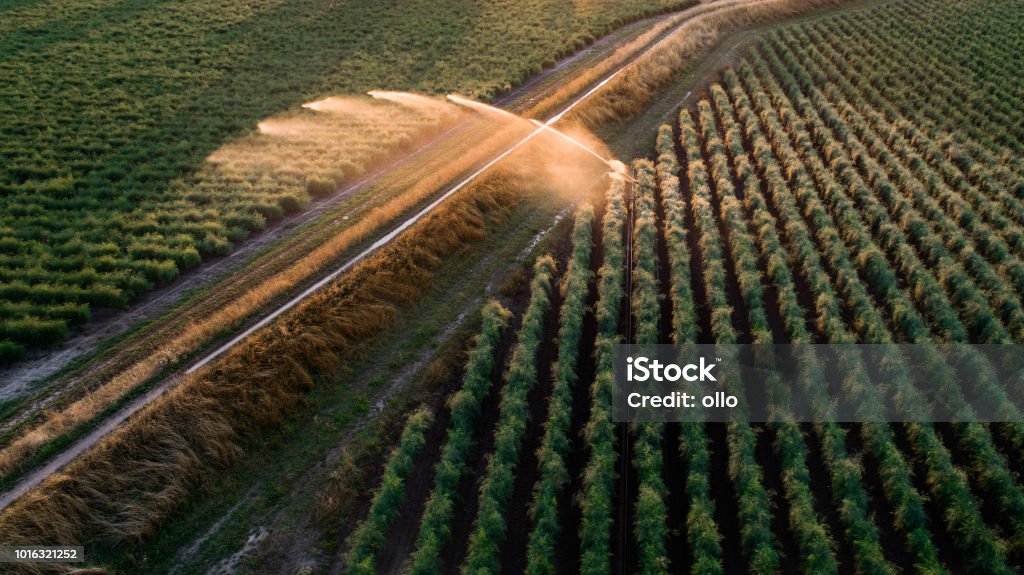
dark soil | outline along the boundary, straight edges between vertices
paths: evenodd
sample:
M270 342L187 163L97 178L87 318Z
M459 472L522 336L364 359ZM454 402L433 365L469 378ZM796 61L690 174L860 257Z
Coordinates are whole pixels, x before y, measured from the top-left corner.
M746 572L740 538L740 531L738 502L734 484L729 476L728 423L710 423L703 426L710 441L711 461L711 476L710 480L715 507L715 520L722 538L723 565L725 573L738 575Z
M780 467L773 448L771 434L763 427L759 427L759 432L757 437L756 456L759 465L762 469L764 486L768 492L773 505L772 533L781 547L781 565L783 573L792 574L800 573L799 552L793 533L789 526L789 517L790 509L788 501L784 496L784 489Z
M913 572L914 557L907 551L906 538L894 526L895 510L889 503L885 496L877 463L873 458L866 456L861 435L863 424L843 425L847 430L846 446L851 457L859 457L862 465L862 484L868 494L868 512L874 521L885 558L905 573Z
M583 436L585 426L589 418L591 406L590 388L596 376L594 349L597 332L596 318L593 312L598 298L596 281L590 281L587 303L588 310L584 317L579 362L577 369L578 379L573 390L573 406L569 436L570 448L565 460L570 482L565 487L564 496L559 499L559 515L562 527L557 545L558 573L575 573L579 567L579 558L581 554L579 532L581 511L573 496L582 491L582 476L587 460L587 446ZM604 216L605 204L595 204L595 216L592 228L592 248L590 268L594 278L603 263L602 242L602 221Z
M560 233L555 255L559 263L560 275L552 281L551 307L546 316L543 334L536 358L537 381L528 393L529 416L526 432L521 449L521 456L515 467L515 479L512 494L506 508L506 538L499 550L504 573L523 573L526 567L526 553L531 525L529 509L533 497L533 489L539 475L537 452L543 440L553 382L552 368L557 359L559 317L562 300L559 284L564 273L571 249L572 218L567 218L563 221L568 231ZM550 345L546 343L555 341L556 345Z
M934 544L944 565L954 574L968 573L962 560L963 556L956 546L944 518L942 505L931 493L926 481L927 470L923 462L915 456L904 425L895 424L892 426L894 433L894 440L897 446L911 466L913 484L918 493L922 495L924 500L924 510L928 517L928 523Z
M667 545L668 556L671 572L687 572L692 562L692 552L687 536L687 519L690 507L686 491L687 471L680 454L680 424L670 423L664 426L663 439L662 443L664 478L667 489L666 498L668 517L669 537Z
M617 440L619 470L614 491L613 507L615 512L613 530L613 542L612 573L623 575L633 572L635 557L635 540L633 530L634 519L632 511L639 492L639 482L635 467L631 464L635 441L635 436L629 424L617 424L618 442Z

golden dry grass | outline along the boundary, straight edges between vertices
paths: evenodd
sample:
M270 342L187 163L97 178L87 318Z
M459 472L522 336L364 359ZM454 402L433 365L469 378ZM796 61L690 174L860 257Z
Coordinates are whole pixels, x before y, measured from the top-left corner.
M678 73L712 48L724 34L754 24L791 17L818 7L841 3L845 0L754 0L734 2L714 2L696 7L697 15L682 24L653 49L639 57L629 68L613 80L593 98L575 109L573 115L586 126L594 127L633 116L648 104L658 89L672 81Z
M711 5L700 5L690 8L663 20L629 42L615 49L610 55L597 65L589 68L531 107L526 113L527 117L539 118L553 112L570 98L626 63L660 35L685 19L693 18L725 6L748 2L751 0L717 0Z

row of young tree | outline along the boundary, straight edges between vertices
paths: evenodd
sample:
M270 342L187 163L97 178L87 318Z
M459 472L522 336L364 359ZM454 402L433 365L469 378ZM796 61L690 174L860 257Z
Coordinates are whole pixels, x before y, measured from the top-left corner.
M808 384L792 391L768 377L765 392L776 404L775 422L763 426L727 424L724 444L735 507L739 557L723 554L720 494L711 484L713 444L706 424L681 423L678 454L667 454L664 424L633 423L627 445L617 445L611 398L614 348L617 342L660 343L665 331L674 343L875 343L1008 342L1020 340L1024 309L1020 295L1023 195L1014 189L1020 164L1006 157L1017 136L982 138L944 135L945 115L958 108L954 98L887 93L893 45L909 38L886 39L871 26L896 31L893 22L920 16L933 0L911 0L893 14L880 8L773 32L706 92L706 97L681 113L678 126L660 126L655 146L656 162L634 161L631 211L620 180L609 188L602 223L602 263L597 282L595 367L584 439L587 451L578 494L580 573L606 575L613 571L614 510L621 504L630 517L626 568L646 573L722 574L731 563L753 573L775 573L794 560L801 572L893 574L908 566L919 573L946 574L951 562L972 573L1011 573L1024 542L1024 494L1011 461L1024 447L1022 426L965 424L941 427L926 423L838 425L818 367L803 367ZM579 208L563 289L558 354L538 458L539 478L530 507L527 573L557 573L565 519L558 516L568 477L572 401L579 355L587 289L592 210ZM1010 420L1020 414L983 361L969 353L947 358L934 354L920 373L893 352L874 365L854 350L838 353L845 392L855 398L858 417L881 422L890 402L914 421L927 421L933 410L972 416L955 373L965 365L979 374L974 388ZM506 418L504 402L495 437L510 440L490 456L464 572L498 571L510 485L522 451L523 420ZM616 500L616 464L625 449L639 484L631 501ZM802 426L788 421L790 393L803 392L823 423ZM670 496L685 499L685 526L674 535L667 508ZM670 564L672 538L684 536L689 564ZM935 59L939 81L952 79L957 65L945 56ZM685 481L667 486L665 465L675 455ZM758 436L770 440L779 471L766 465ZM984 113L998 119L1015 108L989 103ZM956 30L946 10L935 30ZM797 556L784 557L782 536L792 541ZM855 33L865 37L842 45L830 39ZM913 70L912 81L923 87L929 75ZM910 62L927 63L923 51L912 51ZM663 316L662 293L671 302L671 316ZM950 541L953 551L940 553L940 541ZM998 73L998 67L978 63L983 72ZM777 472L778 493L767 488ZM941 396L960 407L934 403ZM825 472L811 473L816 458ZM975 8L991 0L967 0ZM824 477L824 491L812 484Z
M594 209L589 203L584 203L576 210L572 238L572 251L561 287L562 293L558 337L558 358L552 369L553 380L543 438L537 453L539 478L535 486L529 513L532 524L526 555L526 575L550 575L556 572L558 540L562 532L563 519L559 517L559 500L567 495L564 490L570 479L566 461L572 444L570 435L574 398L573 392L579 380L580 355L591 274L590 268Z
M1024 495L1017 486L1004 458L997 450L987 432L975 423L954 427L954 434L961 450L969 459L983 493L996 500L1008 511L1002 522L1014 541L1020 538L1020 514L1024 509ZM776 58L772 58L776 65L774 73L785 82L789 79L790 95L799 95L799 87L792 81L791 68L783 67ZM1001 400L1006 406L1005 417L1012 420L1019 418L1019 411L1002 396ZM845 125L833 113L831 122L836 128L835 133L845 133ZM855 154L860 144L851 136L847 136L844 141L846 147L854 149ZM1016 425L1005 427L1004 432L1012 438L1017 437L1020 431ZM817 106L824 109L826 113L830 111L829 104L818 98ZM985 309L974 309L975 316L985 316ZM936 367L942 368L943 358L935 357ZM993 392L1000 391L997 384L992 384ZM763 67L762 77L770 79ZM799 75L803 68L795 68L795 74ZM1015 444L1019 444L1020 439L1010 439ZM809 90L814 85L805 83ZM808 110L807 115L813 115L813 110ZM943 372L940 377L950 377ZM885 193L876 189L881 196ZM984 371L979 366L978 373ZM778 86L771 86L777 91Z
M582 475L582 491L580 495L580 575L608 575L612 573L611 555L617 455L616 446L616 426L612 420L612 392L614 384L613 366L615 345L619 342L620 316L625 297L625 284L626 254L623 241L627 212L624 194L625 182L616 178L608 189L602 228L602 265L598 273L598 300L595 312L597 331L595 342L595 376L590 389L590 410L584 432L584 437L588 446L587 460Z
M500 568L499 551L506 534L507 505L512 493L518 464L521 458L522 444L530 419L528 393L537 384L537 353L543 339L544 320L551 306L552 283L557 269L556 261L550 256L541 256L534 265L530 289L530 300L524 316L505 376L498 419L494 429L494 448L488 457L486 470L480 481L477 514L468 543L465 560L461 568L462 573L478 575L498 572Z
M450 523L457 504L458 488L461 479L467 471L467 461L474 447L476 426L484 401L491 391L493 376L496 366L498 345L511 313L495 301L484 307L482 328L467 362L462 387L448 402L451 418L433 480L434 486L426 503L420 522L420 528L410 570L413 573L434 573L440 570L440 552L451 536Z
M951 474L950 468L941 465L937 465L939 471L945 470L947 473L940 474L949 486L964 487L964 482L956 481L955 474ZM934 434L930 433L924 433L916 435L912 434L915 437L922 436L922 445L927 445L929 449L933 451L936 449L942 450L937 452L945 451L941 445L934 441L925 441L928 440L934 440ZM961 493L970 501L970 492L960 489ZM985 528L975 525L975 529L976 533L982 533ZM988 463L998 463L997 459L993 460L989 460ZM979 453L992 453L989 451L983 450ZM1006 467L1004 466L997 466L996 469L1000 467ZM937 461L937 463L941 463L943 461ZM776 102L779 100L776 97Z
M633 466L636 471L637 495L631 513L635 543L636 571L641 573L666 574L670 572L667 554L668 532L668 513L663 468L663 445L664 424L651 422L631 423L633 438L631 452ZM657 240L658 234L655 195L656 184L654 165L646 160L637 160L633 165L634 189L632 221L632 255L630 297L633 333L627 335L630 341L639 344L658 344L660 339L659 322L661 313L659 295Z

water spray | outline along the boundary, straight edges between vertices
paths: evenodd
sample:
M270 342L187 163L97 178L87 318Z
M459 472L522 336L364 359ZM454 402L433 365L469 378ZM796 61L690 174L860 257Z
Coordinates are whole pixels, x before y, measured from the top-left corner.
M416 93L399 91L379 90L371 90L366 94L374 99L388 101L399 105L418 110L426 108L433 109L437 109L444 106L443 102L435 98Z
M617 160L610 160L603 157L587 145L567 134L553 127L552 124L559 120L562 115L560 114L543 123L535 119L527 120L536 126L535 132L548 131L593 156L610 168L613 176L625 180L636 182L627 172L625 165ZM449 94L446 99L456 104L486 113L493 113L519 121L528 121L506 110L454 94Z

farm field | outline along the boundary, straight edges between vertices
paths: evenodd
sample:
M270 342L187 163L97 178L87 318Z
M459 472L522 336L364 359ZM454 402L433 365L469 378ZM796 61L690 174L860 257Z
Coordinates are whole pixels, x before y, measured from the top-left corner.
M1024 570L1024 426L1019 405L992 390L1006 423L835 423L826 396L818 395L818 423L614 423L611 415L617 343L816 344L1024 344L1024 7L1008 0L873 0L849 3L808 0L717 0L639 26L583 59L556 60L591 38L550 34L490 61L486 28L448 47L463 67L423 69L419 85L383 52L366 58L368 77L396 73L385 94L269 102L254 132L239 128L223 132L182 179L152 185L140 207L109 212L134 223L199 194L248 189L222 205L256 219L243 235L209 209L223 235L185 233L197 262L289 212L298 213L350 182L368 182L352 195L368 205L340 204L281 237L223 284L241 293L299 262L304 270L201 334L180 328L226 305L188 303L180 325L168 316L139 332L170 358L124 344L59 393L50 390L4 409L0 486L13 487L140 393L167 385L165 392L0 509L0 544L81 543L97 573L479 574L746 573L1013 574ZM858 415L869 420L891 401L912 415L927 413L936 381L951 381L954 360L936 354L922 373L893 357L881 365L843 356L844 384L863 390ZM275 320L188 375L177 372L428 204L431 211ZM68 303L1 301L12 318L4 327L88 319L77 296ZM673 6L636 4L587 5L564 29L600 31ZM31 3L14 5L25 25L3 40L19 50L60 36L42 25L59 13L76 22L103 4L44 15ZM492 110L431 95L455 91L492 100L513 86L484 80L493 68L526 83ZM361 81L327 76L316 95L364 91ZM516 76L517 64L552 54L551 76ZM126 250L123 265L183 268L186 262L134 256ZM35 194L33 175L9 187L11 199ZM434 208L433 199L469 173L465 189ZM72 573L68 566L19 565L27 573ZM561 135L535 127L560 109ZM482 173L475 170L504 151L509 160ZM519 9L550 18L539 1ZM39 241L27 261L50 255ZM447 36L427 26L422 41ZM9 337L8 349L37 342ZM13 231L24 214L5 214Z
M438 455L417 455L436 464L431 491L413 490L425 502L404 503L400 488L404 441L394 454L366 519L352 538L348 572L394 572L395 539L409 529L408 509L422 510L415 545L406 550L408 573L614 573L1016 573L1022 568L1019 424L632 424L628 429L609 423L613 342L970 342L1020 342L1019 219L1015 214L1022 195L1019 77L1021 7L1005 2L946 3L918 0L887 4L769 32L711 78L693 105L659 130L653 160L634 161L635 188L630 202L621 180L611 184L597 220L589 203L577 208L572 251L563 275L560 308L546 312L559 320L557 353L550 371L521 361L539 337L534 314L550 305L550 261L537 259L530 299L504 374L493 368L495 351L480 342L468 365L462 393L479 403L478 361L493 373L500 406L483 468L463 463L479 408L463 408L460 395ZM892 374L908 404L928 404L915 388L935 374ZM540 386L536 403L521 404L525 369L530 386ZM466 501L473 519L451 511L453 500ZM581 264L597 272L589 287L578 275ZM579 304L589 297L592 312L581 316ZM459 484L459 468L473 480Z
M323 267L358 253L365 246L377 246L387 234L386 226L416 211L440 194L452 177L471 172L495 152L491 147L519 131L536 129L529 123L473 104L476 116L447 130L421 148L368 175L305 212L274 226L267 237L258 238L190 280L197 283L214 278L209 287L186 292L183 301L162 317L154 314L166 309L188 284L176 286L122 318L108 323L94 335L79 337L71 350L35 359L24 368L6 371L7 386L3 390L5 418L0 471L5 486L44 462L60 466L130 413L174 383L173 371L227 333L244 328L261 310L270 309L326 273ZM776 17L806 9L807 3L784 1L748 6L740 0L698 6L669 16L628 26L559 64L502 98L508 108L529 115L542 114L570 98L594 96L594 90L578 95L615 71L615 66L647 66L641 52L672 52L680 44L692 51L688 33L695 28L707 32L706 20L723 30L736 23ZM449 115L442 103L409 93L373 92L374 99ZM335 98L307 105L318 113L371 107L371 103ZM275 141L276 158L302 158L308 139L290 137L286 145ZM98 354L63 369L78 354L82 354L112 332L119 338ZM251 147L259 158L270 134L262 134L229 148L234 156ZM131 317L147 317L154 321L135 332L122 333ZM299 115L267 120L271 126L300 119L303 124L326 119ZM547 169L566 159L563 152L544 158ZM273 176L290 177L273 171L277 161L256 164ZM35 482L58 468L34 469ZM556 180L571 178L572 169L559 168ZM255 248L259 249L250 263L238 258ZM547 134L541 140L564 142L564 135ZM213 271L226 266L229 273L219 279ZM5 494L4 504L24 491ZM496 121L509 129L493 129ZM482 119L486 134L479 134Z
M322 0L246 2L238 5L201 1L156 5L85 0L67 3L33 2L4 6L0 35L1 71L6 79L0 121L4 126L0 187L5 202L0 224L0 362L10 362L24 355L25 350L58 343L98 310L122 308L208 257L225 254L235 243L362 173L384 154L411 141L431 120L398 107L346 111L355 122L380 126L380 113L392 118L386 134L359 129L360 143L337 138L329 147L321 137L302 159L268 167L226 162L232 151L217 149L241 136L240 145L274 152L248 134L258 122L281 137L289 134L272 115L327 96L390 89L443 95L456 92L489 100L623 23L679 6L671 2L596 2L564 10L556 2L516 2L514 23L501 17L512 5L460 1L407 3L347 2L341 10ZM326 129L355 131L351 123L327 127L311 112L291 121L291 134L311 136ZM333 154L329 170L313 158Z

